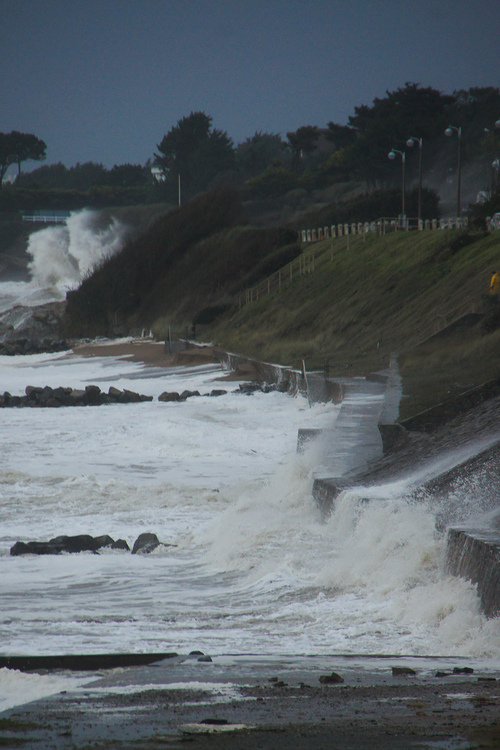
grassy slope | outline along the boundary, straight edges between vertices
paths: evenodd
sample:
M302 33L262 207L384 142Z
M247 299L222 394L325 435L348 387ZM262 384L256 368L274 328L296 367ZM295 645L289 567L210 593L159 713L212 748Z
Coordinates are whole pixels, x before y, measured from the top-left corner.
M204 332L204 336L229 349L270 361L298 366L304 358L308 369L320 369L328 361L332 375L349 375L386 368L391 352L398 351L406 395L401 416L412 414L458 391L500 375L500 362L497 354L500 333L483 335L479 327L456 331L448 337L437 339L415 349L415 344L431 332L437 316L447 314L472 299L481 307L481 295L487 291L492 268L500 265L500 234L463 234L446 230L437 232L400 233L379 237L372 235L325 241L315 244L315 272L293 279L275 293L221 318ZM313 251L313 245L304 251Z

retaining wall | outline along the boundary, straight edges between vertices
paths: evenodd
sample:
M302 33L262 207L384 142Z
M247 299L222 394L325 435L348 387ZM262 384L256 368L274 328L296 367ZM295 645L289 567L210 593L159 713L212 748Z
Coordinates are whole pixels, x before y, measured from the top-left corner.
M417 414L398 423L408 431L418 431L431 432L457 416L471 409L481 403L496 396L500 395L500 377L474 388L469 390L448 401L444 402Z
M264 362L241 355L227 352L219 351L218 355L223 367L236 371L240 369L251 370L255 375L254 379L261 383L275 384L281 387L283 391L295 395L299 393L307 397L310 402L327 402L332 401L336 403L340 402L343 397L342 385L336 381L324 377L320 375Z
M449 574L465 578L476 584L483 611L489 617L495 617L500 615L500 534L498 529L491 530L463 528L450 528L448 532L446 560L446 569Z

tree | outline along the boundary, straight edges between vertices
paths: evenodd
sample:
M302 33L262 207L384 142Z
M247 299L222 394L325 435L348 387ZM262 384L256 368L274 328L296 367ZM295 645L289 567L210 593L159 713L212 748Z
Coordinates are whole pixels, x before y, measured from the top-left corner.
M393 181L394 170L386 157L391 148L403 148L408 138L412 136L423 138L426 144L437 137L442 135L447 125L448 111L455 99L429 87L421 88L419 83L408 83L392 92L387 91L383 99L375 98L372 106L362 105L355 108L355 114L348 118L349 126L355 129L357 136L349 149L349 153L352 167L361 179L365 179L372 188ZM426 157L433 158L426 147Z
M108 171L104 178L107 185L126 187L145 185L150 175L150 170L143 166L126 163L122 165L114 165L112 169Z
M0 133L0 189L1 189L4 177L7 170L11 164L15 163L15 156L13 148L13 141L11 132L8 134Z
M327 123L328 130L326 138L334 144L336 150L343 149L353 144L356 138L357 132L353 127L340 125L332 121Z
M247 181L246 185L249 193L252 198L261 199L275 197L284 194L293 189L297 186L297 176L286 168L281 164L277 163L270 166L260 175Z
M279 160L283 153L284 148L284 144L279 134L263 133L257 130L254 135L238 145L235 152L236 163L245 181L261 174L276 160Z
M11 143L15 162L18 166L18 174L21 175L21 163L28 161L43 161L46 157L46 151L47 147L44 141L32 134L27 134L16 131L12 131L11 136Z
M235 160L233 142L224 131L212 128L212 118L200 110L180 119L177 123L163 138L157 146L159 153L155 155L155 162L162 170L165 176L165 186L171 191L176 191L178 178L180 176L183 196L191 197L198 192L208 189L212 180L219 174L234 169Z
M319 135L319 129L315 126L301 126L296 131L287 132L287 138L289 143L289 147L292 153L292 170L298 173L303 156L309 156L317 147L317 142Z

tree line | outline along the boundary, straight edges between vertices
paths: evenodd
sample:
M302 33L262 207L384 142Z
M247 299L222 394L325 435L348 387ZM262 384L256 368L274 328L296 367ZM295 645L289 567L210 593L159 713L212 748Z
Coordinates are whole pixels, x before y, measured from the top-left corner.
M163 200L174 203L187 200L204 191L224 185L238 188L246 200L268 199L284 195L294 190L310 191L338 183L357 181L365 184L368 192L397 187L400 182L400 172L388 158L388 152L393 149L405 151L408 184L415 183L420 167L424 177L436 184L447 179L456 162L456 139L446 137L445 130L451 125L461 131L462 164L480 159L486 162L499 157L500 130L494 127L500 116L500 89L492 87L472 88L447 95L433 88L409 82L368 105L357 106L345 126L331 121L324 127L306 125L282 135L258 131L236 146L226 131L216 128L210 115L200 111L192 112L178 121L160 140L152 157L145 165L116 165L110 170L91 162L68 168L61 164L43 166L27 174L21 174L21 161L45 158L45 144L32 136L31 149L11 148L8 162L3 144L14 134L0 135L0 173L2 178L9 163L18 163L19 171L14 188L25 189L93 192L93 201L149 202Z

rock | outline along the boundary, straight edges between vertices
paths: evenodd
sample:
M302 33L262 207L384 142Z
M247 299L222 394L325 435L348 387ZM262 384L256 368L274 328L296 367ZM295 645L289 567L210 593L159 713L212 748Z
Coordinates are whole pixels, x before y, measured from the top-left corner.
M211 657L207 655L202 655L204 656L200 656L197 660L199 662L205 662L207 663L212 662L212 658Z
M417 674L417 672L411 668L407 667L392 667L392 672L393 676L413 676Z
M10 550L10 556L19 556L27 554L45 555L52 554L58 554L61 552L47 542L30 542L26 543L19 541L17 541Z
M29 401L32 401L36 403L40 401L42 397L43 392L43 388L39 387L36 387L28 385L25 389L25 393Z
M215 389L210 392L210 396L212 397L216 397L221 396L227 394L227 391L225 390L219 389Z
M86 405L100 405L100 399L101 391L99 387L94 385L87 385L85 388L85 392L83 396L83 403Z
M152 533L142 533L136 540L133 546L132 550L132 554L142 553L145 554L152 552L155 549L161 544L156 534Z
M54 538L47 542L41 542L31 541L26 543L19 541L14 544L10 551L11 556L18 556L26 554L35 554L40 555L70 553L77 553L85 551L89 551L97 554L99 549L106 547L114 547L117 543L108 535L102 535L95 538L89 535L84 534L72 536L62 535ZM130 549L124 540L118 540L126 546L120 548Z
M200 393L197 389L196 391L184 390L180 395L180 400L185 400L192 397L200 396Z
M80 389L72 389L70 396L70 406L84 406L85 404L84 399L85 391Z
M59 387L53 388L46 386L42 388L29 385L25 388L25 397L13 396L7 392L0 396L0 407L46 407L57 408L63 406L83 406L100 405L114 403L132 403L152 401L153 397L136 393L128 390L121 391L110 386L108 394L101 393L99 386L89 385L83 391L66 387Z
M81 534L83 535L69 536L60 536L50 540L49 544L60 550L61 552L76 553L87 551L96 552L99 547L95 539L91 535Z
M319 682L322 684L338 684L344 682L344 678L334 672L330 673L332 674L326 675L321 675L319 678Z
M180 401L181 400L180 396L178 392L163 392L158 398L159 401L166 402Z
M122 539L117 540L111 544L111 548L114 549L119 549L123 550L130 551L130 547L126 541Z
M96 544L98 549L106 547L112 547L116 542L108 535L102 535L93 539Z
M261 387L259 383L255 382L250 382L246 383L241 383L237 392L246 395L251 395L257 391L261 391Z
M64 312L65 302L57 302L35 307L26 307L18 305L0 315L0 354L10 355L27 355L35 353L61 351L69 348L67 342L60 338L60 321Z

